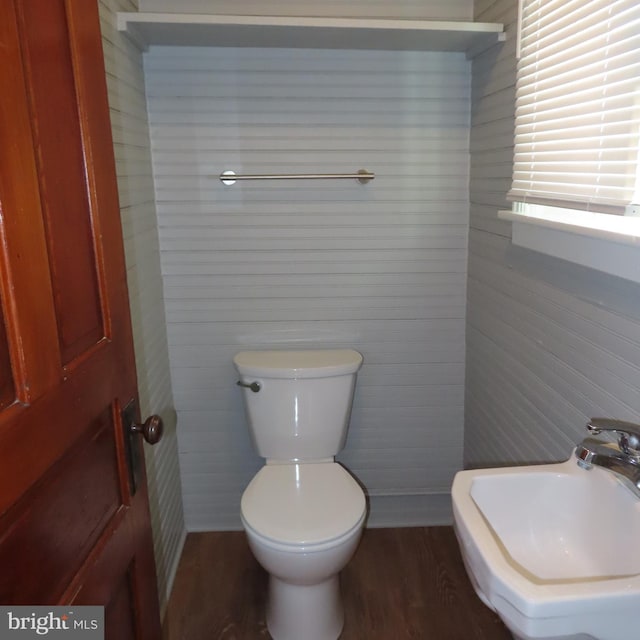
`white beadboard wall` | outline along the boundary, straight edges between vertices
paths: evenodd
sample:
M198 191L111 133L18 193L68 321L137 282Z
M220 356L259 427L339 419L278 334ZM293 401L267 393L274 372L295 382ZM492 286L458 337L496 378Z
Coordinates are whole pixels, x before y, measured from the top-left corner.
M359 377L347 447L339 458L359 478L371 496L371 526L447 522L450 517L449 490L452 476L462 465L470 84L470 66L463 54L317 50L185 48L153 48L144 57L173 387L180 425L179 440L185 514L188 530L240 528L239 505L242 490L262 463L251 447L231 358L240 349L267 348L353 347L363 352L365 363ZM251 173L292 172L352 172L362 168L376 172L376 179L367 185L342 181L253 182L224 187L216 177L226 169Z
M508 41L477 57L473 64L471 156L471 215L470 228L465 413L465 466L487 466L568 459L574 444L585 435L584 425L589 416L607 416L636 421L640 418L640 286L510 245L511 224L497 219L496 210L510 207L504 196L510 187L515 103L515 25L518 0L476 0L475 20L505 22L508 26Z
M157 12L201 13L208 14L304 16L329 17L400 18L427 19L470 20L473 12L472 0L351 0L347 3L343 0L324 0L320 3L316 0L252 0L188 0L140 0L140 11Z
M186 533L182 507L175 418L171 387L159 251L142 62L142 54L115 28L115 11L136 11L136 3L126 0L101 0L99 4L121 210L141 412L142 418L157 412L163 417L165 429L162 441L153 447L145 445L145 452L159 593L163 613L165 608Z

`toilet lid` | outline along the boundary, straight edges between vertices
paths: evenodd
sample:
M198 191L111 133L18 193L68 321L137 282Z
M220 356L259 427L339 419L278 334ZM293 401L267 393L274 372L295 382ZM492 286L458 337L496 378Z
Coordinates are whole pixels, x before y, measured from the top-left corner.
M307 463L303 464L275 464L265 465L252 480L242 496L241 511L246 524L260 535L280 543L296 545L321 543L344 535L358 524L365 512L366 504L363 491L350 474L339 463Z

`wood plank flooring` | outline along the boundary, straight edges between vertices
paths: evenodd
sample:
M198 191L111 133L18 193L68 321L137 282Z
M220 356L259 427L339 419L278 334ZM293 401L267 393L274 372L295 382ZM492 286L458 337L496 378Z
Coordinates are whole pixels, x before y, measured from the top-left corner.
M511 636L495 614L483 605L474 593L463 566L452 527L430 527L426 528L366 529L353 559L341 574L341 585L345 609L345 625L341 640L511 640ZM264 618L267 576L252 556L243 532L189 533L164 621L164 640L257 640L270 638Z

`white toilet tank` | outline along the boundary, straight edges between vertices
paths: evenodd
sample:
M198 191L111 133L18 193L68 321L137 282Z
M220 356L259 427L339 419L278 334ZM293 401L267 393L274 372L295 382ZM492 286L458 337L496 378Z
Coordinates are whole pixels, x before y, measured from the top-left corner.
M249 428L258 454L270 461L307 461L333 458L343 447L346 439L357 372L362 364L362 355L353 349L335 349L333 350L271 351L245 351L237 353L233 360L243 385L259 384L259 391L254 391L248 386L243 386L243 395Z

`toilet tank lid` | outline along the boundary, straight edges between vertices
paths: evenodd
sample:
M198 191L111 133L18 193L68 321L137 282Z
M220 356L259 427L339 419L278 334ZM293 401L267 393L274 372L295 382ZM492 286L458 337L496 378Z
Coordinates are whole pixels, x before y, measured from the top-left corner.
M314 378L338 376L357 372L363 361L362 354L352 349L318 350L289 350L242 351L236 354L233 359L234 364L240 375L255 376L266 378Z

